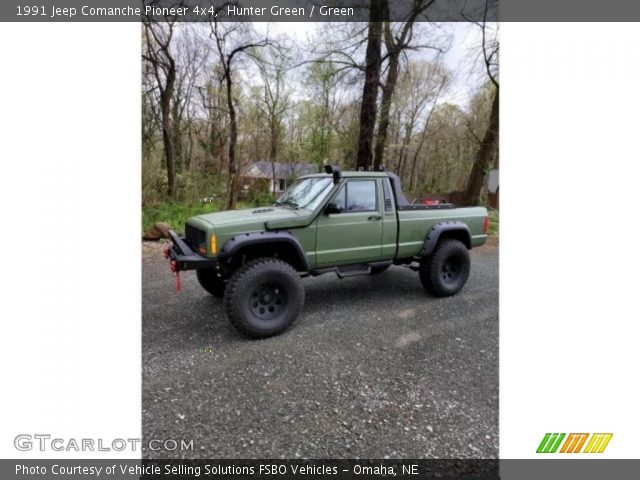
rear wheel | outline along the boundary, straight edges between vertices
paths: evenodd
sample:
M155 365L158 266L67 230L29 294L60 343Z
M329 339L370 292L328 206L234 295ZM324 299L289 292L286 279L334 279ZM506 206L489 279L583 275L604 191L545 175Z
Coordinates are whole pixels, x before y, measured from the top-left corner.
M217 270L213 268L203 268L196 271L197 277L200 284L207 292L216 297L221 298L224 296L226 283L218 274Z
M225 305L229 319L236 329L249 336L256 338L263 338L281 333L295 321L304 303L305 292L298 272L290 265L282 260L271 258L261 258L249 262L238 269L230 278L225 297Z
M452 239L447 239L440 242L432 254L423 258L420 265L419 274L421 282L426 290L437 296L444 297L450 296L455 294L462 289L466 282L470 271L470 262L468 250L462 242Z

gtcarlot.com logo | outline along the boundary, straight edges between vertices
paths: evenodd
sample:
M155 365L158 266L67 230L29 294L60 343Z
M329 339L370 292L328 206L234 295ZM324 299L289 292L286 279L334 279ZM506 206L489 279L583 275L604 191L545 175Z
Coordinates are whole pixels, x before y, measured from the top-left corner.
M161 451L194 451L194 440L174 439L147 439L143 441L139 438L115 438L111 439L95 438L66 438L54 437L49 434L19 434L14 439L14 447L20 451L65 451L69 452L92 451L105 452L114 451L118 452L127 451L135 452L140 450Z
M570 433L567 437L567 433L546 433L538 447L535 453L548 453L552 454L557 453L603 453L607 447L613 435L612 433Z

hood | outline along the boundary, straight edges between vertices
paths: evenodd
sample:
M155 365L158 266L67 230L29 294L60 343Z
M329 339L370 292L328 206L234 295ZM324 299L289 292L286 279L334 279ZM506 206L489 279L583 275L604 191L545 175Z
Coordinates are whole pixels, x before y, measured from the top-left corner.
M223 211L206 214L197 216L197 218L210 224L214 227L229 226L233 225L263 223L275 220L285 221L290 220L294 223L302 217L307 217L310 213L305 209L296 210L288 207L269 206L265 207L259 207L247 209Z

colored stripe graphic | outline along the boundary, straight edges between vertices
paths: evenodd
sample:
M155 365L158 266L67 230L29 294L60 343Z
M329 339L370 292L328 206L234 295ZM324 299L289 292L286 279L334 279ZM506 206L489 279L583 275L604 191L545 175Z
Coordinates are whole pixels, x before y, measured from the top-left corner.
M550 433L546 433L542 441L536 451L536 453L542 453L545 446L548 440L551 435Z
M613 434L611 433L593 433L583 453L603 453L607 446Z
M561 444L563 444L558 453L586 453L603 453L608 445L613 435L612 433L570 433L568 436L564 433L546 433L538 447L535 453L556 453ZM566 441L562 442L566 436ZM582 450L586 442L586 447Z
M579 434L583 436L574 450L573 454L574 453L579 453L581 450L589 435L590 434Z
M566 453L569 448L570 447L572 451L575 445L574 441L576 438L575 434L569 434L560 451L560 453Z
M539 453L555 453L562 441L566 434L564 433L546 433L536 452Z
M562 447L559 453L579 453L582 446L585 442L589 435L588 433L571 433L567 438Z
M603 453L612 437L613 434L611 433L607 433L603 435L605 435L605 439L603 443L598 451L598 453Z

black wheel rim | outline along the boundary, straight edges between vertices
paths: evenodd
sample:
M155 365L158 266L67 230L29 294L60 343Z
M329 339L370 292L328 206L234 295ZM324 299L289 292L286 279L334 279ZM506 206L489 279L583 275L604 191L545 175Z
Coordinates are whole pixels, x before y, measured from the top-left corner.
M461 275L462 271L462 263L461 259L456 256L451 256L446 258L442 265L440 275L443 283L449 286L456 285Z
M270 280L259 285L252 291L249 299L250 303L250 310L255 317L264 320L269 320L275 318L283 312L287 304L287 293L285 288L280 284Z

